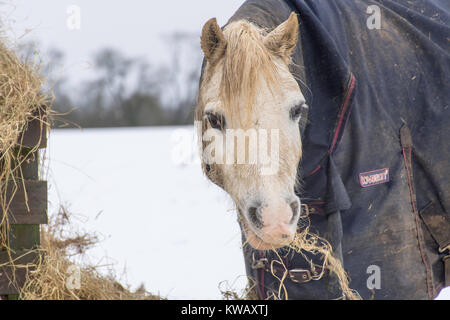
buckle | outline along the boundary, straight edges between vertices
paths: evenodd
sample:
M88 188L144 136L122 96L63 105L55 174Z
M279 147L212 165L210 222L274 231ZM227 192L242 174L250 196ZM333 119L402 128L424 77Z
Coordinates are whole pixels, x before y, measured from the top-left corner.
M290 280L297 283L303 283L311 281L313 278L311 275L310 271L305 269L292 269L288 271L288 272Z

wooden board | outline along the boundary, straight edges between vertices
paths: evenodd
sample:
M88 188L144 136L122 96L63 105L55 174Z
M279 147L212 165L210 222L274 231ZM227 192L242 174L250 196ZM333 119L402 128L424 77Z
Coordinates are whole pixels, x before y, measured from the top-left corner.
M36 151L32 153L31 152L29 148L23 148L21 151L22 157L26 157L26 160L22 161L21 164L21 172L23 179L28 180L38 180L39 178L39 151ZM15 174L20 178L20 174L19 173Z
M14 269L9 266L4 267L0 267L0 295L12 295L20 293L17 288L22 287L25 282L27 274L27 270L32 270L32 265L26 268L22 267L27 265L32 264L37 261L38 254L34 252L20 251L13 255L14 263L16 265L21 265L21 267L17 267ZM10 262L8 256L6 252L0 252L0 265ZM15 273L13 278L13 269Z
M11 224L9 231L9 245L14 251L18 251L30 249L34 249L38 247L40 243L40 225Z
M26 130L19 136L17 144L27 147L34 148L36 145L39 148L46 148L47 142L47 128L46 124L38 119L33 119L26 124Z
M8 218L10 224L48 224L47 209L47 181L40 181L26 180L24 181L28 203L25 202L25 193L23 187L23 185L19 180L18 187L13 197L9 207ZM9 186L8 194L10 199L13 190L12 186ZM2 216L5 213L1 212Z

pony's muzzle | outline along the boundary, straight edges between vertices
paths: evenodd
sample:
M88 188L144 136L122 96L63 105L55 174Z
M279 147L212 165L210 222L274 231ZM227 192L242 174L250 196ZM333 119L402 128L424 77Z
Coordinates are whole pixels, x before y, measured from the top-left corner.
M296 199L289 203L284 201L276 204L263 206L250 206L247 212L249 221L258 237L263 241L267 243L279 245L288 245L293 239L296 232L300 205L299 201Z

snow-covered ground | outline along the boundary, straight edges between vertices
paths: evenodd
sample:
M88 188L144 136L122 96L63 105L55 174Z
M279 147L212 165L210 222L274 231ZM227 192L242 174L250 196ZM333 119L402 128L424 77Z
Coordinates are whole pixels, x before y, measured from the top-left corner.
M442 289L439 294L436 298L436 300L450 300L450 287L445 287L447 288Z
M45 175L49 182L49 213L55 212L60 203L69 205L70 212L83 216L78 222L83 228L101 233L105 239L98 248L92 250L91 255L94 261L106 255L112 259L98 263L117 262L116 269L120 271L126 267L126 281L136 288L142 281L149 291L174 299L220 299L219 282L226 281L237 290L244 288L246 282L244 264L241 248L240 233L232 203L220 189L211 183L203 176L199 164L195 162L195 151L192 127L162 127L158 128L115 129L75 129L53 130L50 135L47 153L49 173Z
M221 282L226 281L222 288L243 289L246 283L244 264L241 248L240 233L232 203L222 191L203 176L197 159L192 127L161 127L157 128L113 129L75 129L53 130L50 135L46 178L49 182L49 213L55 212L60 204L69 205L70 211L81 216L77 223L83 228L99 233L105 237L104 241L91 252L92 259L100 264L114 262L118 271L126 269L124 280L135 288L143 282L149 291L174 299L217 299L221 297L218 287ZM450 287L442 291L438 299L450 299ZM107 261L101 260L105 255L109 257Z

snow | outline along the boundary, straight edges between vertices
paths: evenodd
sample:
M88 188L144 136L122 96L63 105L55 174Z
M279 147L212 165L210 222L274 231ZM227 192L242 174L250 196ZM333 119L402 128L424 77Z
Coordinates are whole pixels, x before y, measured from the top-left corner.
M450 300L450 286L442 289L439 294L435 299L436 300Z
M54 213L60 204L68 205L71 212L84 216L76 222L85 229L97 232L104 236L104 241L91 252L92 259L104 265L104 256L111 258L105 262L115 262L115 269L119 271L125 269L125 281L135 288L142 283L153 293L158 293L171 299L221 299L219 285L225 289L232 288L238 291L243 289L246 283L244 262L241 247L240 233L232 203L223 191L208 181L202 174L198 160L192 126L176 127L105 129L75 129L53 130L50 135L46 166L48 170L44 177L49 181L49 214ZM443 289L437 299L450 299L450 287Z
M67 129L53 130L50 135L47 156L48 173L44 176L49 182L49 213L55 213L60 204L68 205L69 211L84 216L76 222L86 230L91 230L103 235L104 241L90 253L91 259L104 265L102 257L107 256L116 263L115 269L119 271L126 269L125 281L134 288L143 282L148 290L171 299L217 299L222 297L217 286L225 280L236 290L242 290L246 283L244 262L241 247L240 231L232 204L223 191L211 183L203 175L197 160L192 127L172 127L121 129Z

